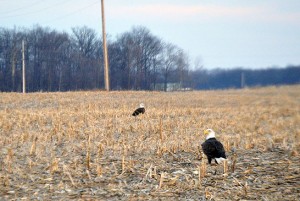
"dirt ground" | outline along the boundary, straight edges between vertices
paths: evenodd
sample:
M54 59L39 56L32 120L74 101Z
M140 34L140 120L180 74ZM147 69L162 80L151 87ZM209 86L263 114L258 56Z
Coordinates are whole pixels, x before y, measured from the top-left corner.
M97 173L83 168L80 174L73 174L77 176L71 176L73 166L77 166L81 163L85 163L85 156L81 153L75 154L77 164L73 163L69 164L69 172L58 172L50 174L46 164L41 164L29 169L22 170L22 164L25 164L28 159L22 159L22 155L15 157L19 158L20 168L18 175L13 173L5 177L1 176L1 188L0 192L2 199L13 200L19 200L23 199L28 200L63 200L71 199L94 200L209 200L300 200L300 156L296 157L292 156L287 152L276 147L272 150L264 151L255 150L243 151L237 151L238 155L234 173L229 163L229 169L227 174L223 174L223 168L220 166L207 166L207 175L199 180L198 173L198 169L200 162L194 153L181 152L174 154L164 154L163 156L144 159L143 155L132 156L128 163L131 163L130 168L126 169L122 172L122 158L114 158L108 157L102 158L99 162L103 168L104 174L98 178ZM68 162L69 158L61 158L62 161ZM160 180L163 174L163 181Z
M277 88L241 91L237 90L221 92L147 93L148 92L111 93L109 99L104 93L90 92L76 92L22 95L5 93L0 95L0 200L177 200L300 200L300 148L299 144L300 128L300 95L298 86L293 88ZM202 156L198 148L203 140L200 133L208 126L215 129L218 137L223 143L227 151L228 163L225 167L221 164L217 166L208 166L206 158ZM146 114L135 119L129 115L141 99L146 97Z

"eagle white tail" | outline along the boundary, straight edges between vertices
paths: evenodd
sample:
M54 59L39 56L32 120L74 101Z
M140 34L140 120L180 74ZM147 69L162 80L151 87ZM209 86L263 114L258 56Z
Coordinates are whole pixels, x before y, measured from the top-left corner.
M215 158L215 159L219 165L223 160L224 162L226 159L221 157L222 158Z

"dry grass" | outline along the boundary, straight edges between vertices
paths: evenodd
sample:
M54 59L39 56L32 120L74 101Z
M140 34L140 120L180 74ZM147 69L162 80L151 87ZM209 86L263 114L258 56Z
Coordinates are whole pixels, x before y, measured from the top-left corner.
M109 199L113 200L170 199L217 200L300 200L300 86L286 86L255 89L197 92L178 92L170 93L148 92L81 92L21 94L0 92L0 197L7 199L51 199L55 200L78 199ZM229 158L228 164L213 167L206 165L207 161L199 151L198 147L203 140L203 130L207 128L213 128L226 148ZM135 118L130 115L141 101L146 105L146 114ZM217 167L217 175L213 174Z

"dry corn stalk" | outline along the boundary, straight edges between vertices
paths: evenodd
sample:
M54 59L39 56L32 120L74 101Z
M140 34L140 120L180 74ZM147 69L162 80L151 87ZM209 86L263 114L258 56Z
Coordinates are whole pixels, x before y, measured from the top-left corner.
M87 151L86 158L86 165L87 169L90 169L90 136L88 133Z
M233 173L235 171L235 167L237 158L237 154L235 153L233 153L233 155L231 167L231 172Z
M162 126L162 118L160 118L160 130L159 128L160 139L161 143L163 141L163 137Z
M152 178L152 164L150 164L150 167L149 167L145 176L145 178L146 180L149 174L149 178Z
M122 173L121 173L122 175L125 171L125 156L123 154L122 159Z
M203 153L202 152L202 157L201 166L199 174L200 174L202 178L204 178L206 174L206 163L204 159Z
M36 154L36 143L38 138L36 136L35 138L32 145L30 150L30 154L31 156Z
M52 174L59 171L59 165L58 167L59 162L58 164L59 160L56 158L55 158L52 163L50 167L50 171Z
M96 168L97 175L98 177L102 176L102 172L103 173L101 165L97 165L97 170Z
M223 171L224 175L227 174L228 170L228 160L224 160L223 163Z
M86 172L88 176L89 180L91 180L92 179L90 173L90 172L87 168Z
M248 192L248 185L247 181L246 181L243 187L244 192L244 196L247 196Z
M228 152L230 149L230 142L227 138L225 145L225 150Z
M13 156L14 154L12 148L8 148L7 152L6 163L8 172L11 173L12 171L12 166Z
M164 181L164 176L165 176L163 172L161 174L159 185L158 189L159 188L160 190L162 186Z
M103 156L104 150L103 146L100 142L99 144L98 147L98 157L99 159Z
M199 187L200 189L202 185L201 184L201 166L198 166L198 177L199 183Z
M212 196L212 195L208 190L208 188L205 188L205 197L206 199L210 199Z

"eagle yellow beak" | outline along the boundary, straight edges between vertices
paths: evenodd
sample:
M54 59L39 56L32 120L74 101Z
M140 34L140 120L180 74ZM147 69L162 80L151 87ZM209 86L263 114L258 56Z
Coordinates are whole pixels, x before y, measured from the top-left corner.
M209 133L208 129L207 131L206 129L204 132L204 135L208 135Z

